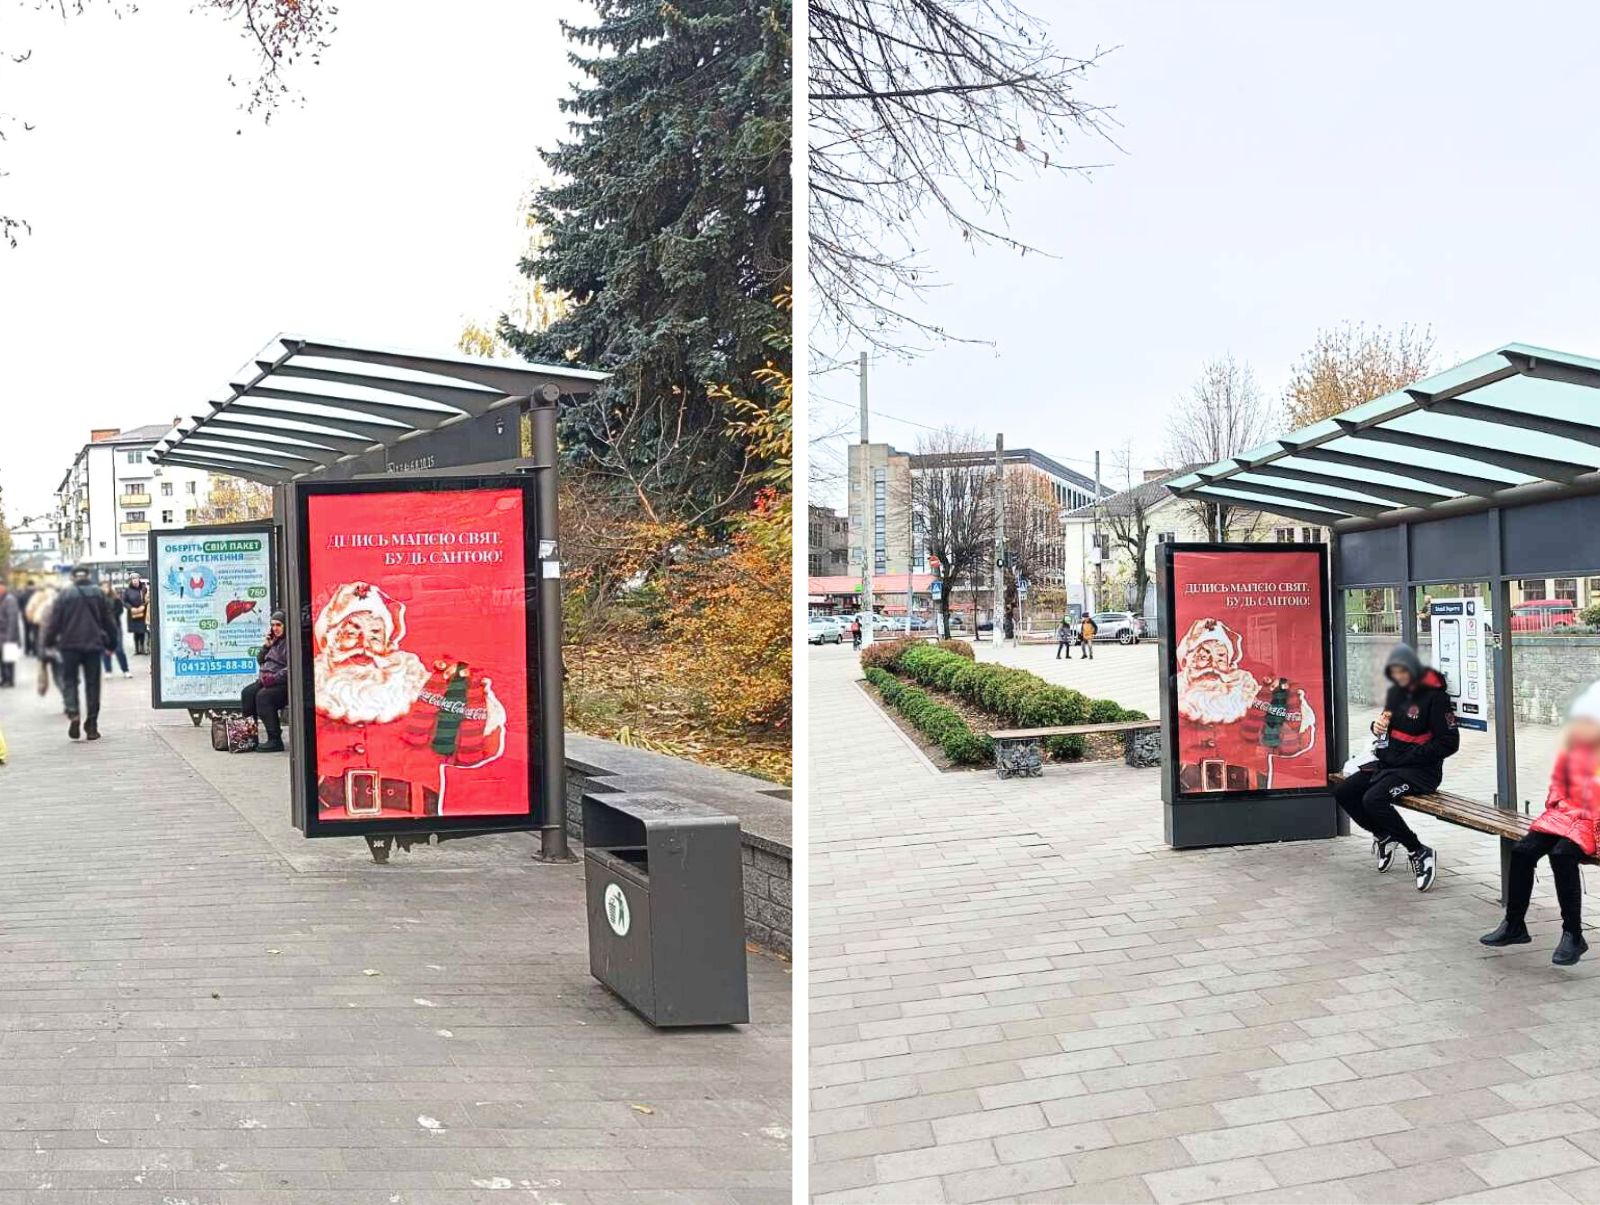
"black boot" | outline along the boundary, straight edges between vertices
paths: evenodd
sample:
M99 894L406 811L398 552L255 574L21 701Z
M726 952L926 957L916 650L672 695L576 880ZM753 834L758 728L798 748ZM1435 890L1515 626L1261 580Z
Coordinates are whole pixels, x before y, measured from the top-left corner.
M95 722L90 722L85 725L84 735L87 740L92 741L99 740L101 735Z
M274 741L270 740L257 746L256 751L264 753L285 752L285 747L281 740Z
M1576 964L1588 948L1588 943L1581 933L1574 933L1567 930L1563 930L1561 939L1552 957L1552 964L1560 966L1570 966Z
M1500 947L1518 944L1527 944L1532 940L1524 922L1513 924L1508 920L1502 920L1501 924L1491 933L1484 935L1479 939L1481 944L1493 947Z
M70 720L68 731L69 738L75 741L79 739L81 734L80 720L77 716L69 714Z

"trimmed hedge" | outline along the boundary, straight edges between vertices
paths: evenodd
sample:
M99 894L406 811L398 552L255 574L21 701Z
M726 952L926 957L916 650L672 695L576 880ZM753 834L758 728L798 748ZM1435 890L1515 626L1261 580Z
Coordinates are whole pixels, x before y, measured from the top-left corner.
M885 669L892 669L901 654L909 648L922 642L914 638L901 637L891 640L876 640L861 651L859 659L863 670L874 668Z
M1065 726L1089 723L1110 723L1148 719L1144 713L1124 708L1112 700L1092 700L1076 690L1049 682L1035 674L1019 668L970 660L970 647L965 656L927 643L910 642L895 650L892 657L886 657L879 668L900 674L923 686L952 694L995 716L999 722L1022 728ZM1059 759L1073 759L1083 756L1086 741L1080 735L1049 738L1046 743L1050 753Z
M941 748L946 756L958 764L981 764L993 761L992 743L986 735L975 732L961 715L915 686L904 682L886 670L868 666L865 677L878 691L885 702L906 717L910 723Z
M975 660L975 654L971 643L963 640L951 639L943 639L935 642L934 647L951 652L968 660Z

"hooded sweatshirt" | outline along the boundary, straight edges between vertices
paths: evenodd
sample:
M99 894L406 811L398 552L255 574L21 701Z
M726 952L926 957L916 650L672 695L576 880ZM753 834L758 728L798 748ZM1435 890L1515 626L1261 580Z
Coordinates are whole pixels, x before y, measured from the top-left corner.
M1377 750L1378 761L1384 769L1403 771L1407 779L1424 792L1436 790L1443 778L1443 760L1459 750L1459 737L1454 710L1442 676L1436 670L1423 666L1414 649L1399 643L1386 660L1385 673L1392 680L1384 705L1391 718L1387 745ZM1396 666L1408 670L1412 680L1407 687L1393 684L1391 672Z

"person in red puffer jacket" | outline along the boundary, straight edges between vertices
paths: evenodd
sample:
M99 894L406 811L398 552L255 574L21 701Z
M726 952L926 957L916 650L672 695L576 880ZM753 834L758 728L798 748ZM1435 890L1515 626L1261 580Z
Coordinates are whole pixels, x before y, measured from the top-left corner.
M1505 916L1498 929L1480 938L1481 944L1498 947L1532 942L1525 920L1531 897L1536 864L1541 857L1548 857L1562 917L1562 935L1551 961L1558 966L1571 966L1589 949L1581 925L1582 887L1578 859L1596 854L1596 825L1600 808L1600 681L1590 686L1572 706L1563 748L1553 769L1544 812L1534 820L1527 835L1513 845L1509 865Z

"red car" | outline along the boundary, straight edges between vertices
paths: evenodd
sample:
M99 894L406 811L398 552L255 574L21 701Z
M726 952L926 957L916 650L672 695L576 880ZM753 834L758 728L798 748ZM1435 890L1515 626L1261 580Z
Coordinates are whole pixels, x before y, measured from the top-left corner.
M1533 600L1515 604L1512 608L1510 631L1547 631L1558 626L1570 626L1578 624L1578 613L1576 604L1569 600Z

